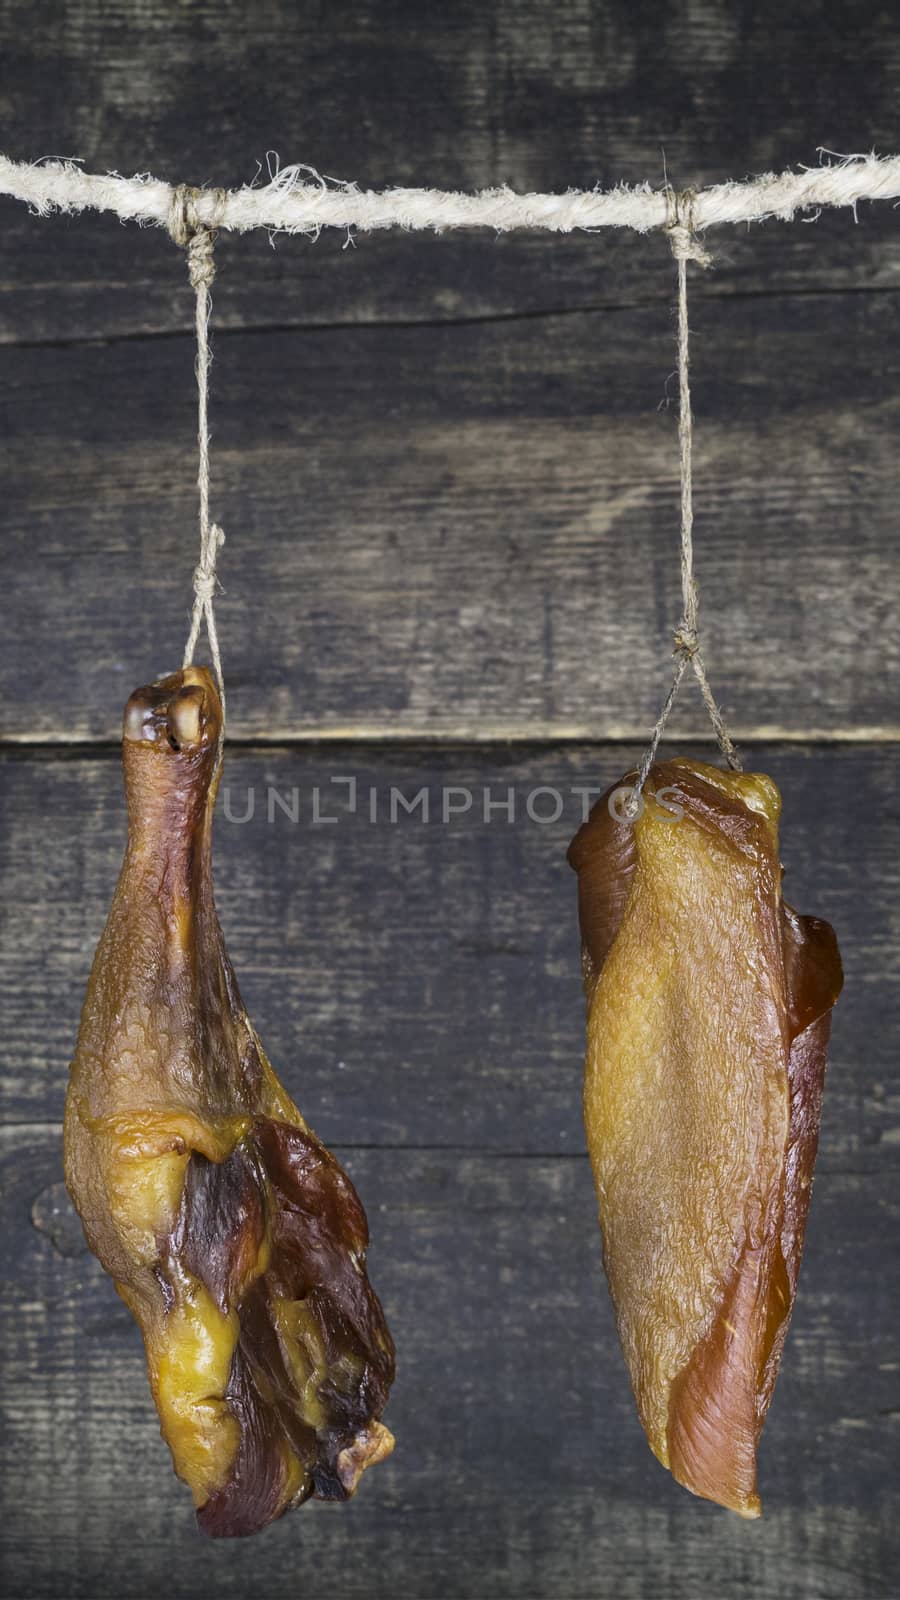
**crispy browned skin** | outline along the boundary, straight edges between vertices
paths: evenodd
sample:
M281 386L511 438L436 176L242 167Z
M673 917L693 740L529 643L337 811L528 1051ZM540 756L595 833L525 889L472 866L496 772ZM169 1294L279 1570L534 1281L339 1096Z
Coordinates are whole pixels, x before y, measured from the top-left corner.
M756 1452L793 1306L815 1158L831 1009L843 983L836 939L828 923L795 914L782 900L777 828L781 797L771 780L679 759L656 765L649 774L644 811L635 823L614 820L604 795L574 840L568 856L578 875L588 1026L584 1103L587 1138L600 1202L604 1261L640 1417L654 1453L688 1489L749 1517L757 1516Z
M65 1107L65 1177L92 1247L142 1328L153 1395L176 1471L192 1489L202 1529L213 1535L251 1534L309 1495L346 1500L366 1467L390 1453L394 1439L379 1421L395 1371L392 1341L365 1269L368 1225L358 1196L334 1157L317 1140L276 1078L242 1004L214 908L211 839L221 707L215 685L205 669L188 668L132 695L125 710L123 753L129 821L127 852L90 978Z

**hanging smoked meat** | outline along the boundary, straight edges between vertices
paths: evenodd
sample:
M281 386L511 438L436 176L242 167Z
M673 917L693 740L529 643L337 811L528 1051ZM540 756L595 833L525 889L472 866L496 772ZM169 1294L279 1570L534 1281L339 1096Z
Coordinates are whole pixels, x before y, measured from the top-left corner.
M584 1104L587 1138L599 1199L606 1271L641 1422L653 1452L686 1488L749 1517L759 1515L755 1455L794 1301L816 1149L831 1009L843 983L836 939L828 923L798 915L782 900L778 842L779 792L766 776L729 773L680 758L651 768L638 820L624 820L613 790L598 803L572 843L568 859L577 872L588 1016Z
M352 1494L364 1469L390 1453L394 1439L379 1420L395 1372L392 1340L366 1274L367 1223L359 1198L336 1160L315 1137L277 1079L244 1008L216 916L210 848L222 704L208 672L192 666L132 695L125 710L123 752L130 829L124 863L91 973L65 1109L65 1177L91 1245L142 1329L154 1399L177 1472L192 1489L201 1528L211 1535L251 1534L309 1496L341 1501Z

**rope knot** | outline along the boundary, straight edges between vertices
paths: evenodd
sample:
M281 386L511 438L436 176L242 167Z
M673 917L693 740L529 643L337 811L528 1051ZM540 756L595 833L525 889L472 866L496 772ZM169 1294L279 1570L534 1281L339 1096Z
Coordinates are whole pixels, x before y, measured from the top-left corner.
M674 653L689 660L698 653L700 646L699 636L696 629L682 622L674 632L674 642L675 648Z
M174 243L187 250L189 278L193 289L210 288L215 276L214 247L216 234L224 209L226 194L223 189L204 190L183 183L173 190L169 209L168 230ZM200 216L200 201L207 216Z
M187 247L200 224L196 212L196 201L201 191L193 186L182 184L173 189L171 198L167 225L170 236L175 244L183 248Z
M193 587L195 595L202 604L206 605L213 599L217 581L215 572L209 568L199 564L194 570L193 579Z
M194 289L204 288L210 289L215 277L215 266L214 253L215 231L201 227L191 237L187 247L187 259L189 280Z
M667 219L663 229L669 240L675 261L691 261L704 268L711 266L713 258L696 236L694 221L695 192L689 189L679 193L668 185L664 192L666 201Z
M197 601L204 606L210 604L214 597L217 585L216 564L218 550L225 541L224 531L217 524L211 524L209 530L209 541L193 574L193 588Z

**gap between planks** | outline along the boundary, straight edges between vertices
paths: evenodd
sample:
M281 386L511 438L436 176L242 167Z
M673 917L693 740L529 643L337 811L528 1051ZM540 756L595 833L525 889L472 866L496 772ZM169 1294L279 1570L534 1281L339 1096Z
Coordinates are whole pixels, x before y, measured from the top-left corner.
M322 743L354 743L389 746L394 744L431 746L488 745L644 745L648 736L648 725L614 725L603 730L589 724L536 721L527 725L480 720L476 723L463 722L435 728L374 723L353 723L270 729L266 733L228 734L227 744L233 748L311 746ZM732 735L736 743L746 746L767 744L854 745L890 745L900 743L900 724L797 728L774 724L760 724L750 728L733 727ZM0 733L0 750L30 752L80 750L86 755L120 748L120 738L47 731ZM714 746L716 741L709 732L673 731L666 730L665 744Z
M394 331L448 329L646 310L670 303L669 287L659 294L565 306L528 307L479 312L468 315L351 318L316 321L231 322L225 313L214 327L215 338L235 336L310 335L354 331ZM122 343L194 337L193 328L175 322L169 327L130 329L116 332L20 338L0 333L0 349L74 349L111 346ZM756 289L734 288L692 291L693 300L730 303L785 298L828 298L865 295L896 295L900 289L898 284L856 284L815 286L799 285ZM18 294L37 287L59 293L59 283L40 284L0 283L0 292ZM86 290L102 289L105 285L100 280L65 286ZM121 288L129 286L115 283L105 287Z

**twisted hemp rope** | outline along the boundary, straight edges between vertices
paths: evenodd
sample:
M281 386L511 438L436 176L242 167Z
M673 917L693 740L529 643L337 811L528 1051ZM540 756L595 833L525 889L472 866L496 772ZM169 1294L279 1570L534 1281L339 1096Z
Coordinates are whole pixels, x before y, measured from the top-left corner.
M222 731L220 739L220 756L225 723L225 690L214 610L214 597L217 585L216 569L218 552L225 539L224 531L209 518L209 451L208 394L211 357L209 334L211 303L210 290L215 277L214 248L217 230L216 219L220 216L226 198L223 190L202 191L208 204L212 198L212 222L201 222L197 213L197 201L201 190L182 184L174 190L168 220L168 231L175 244L186 249L189 279L196 296L195 322L197 350L195 367L198 389L198 466L200 558L193 575L194 598L190 628L183 659L183 668L192 664L201 626L205 618L207 635L222 706Z
M648 233L671 223L671 191L642 185L546 194L519 194L504 186L468 194L417 188L392 188L382 191L361 190L356 184L323 178L305 162L281 167L273 155L269 158L269 183L253 183L231 191L191 191L199 223L241 232L255 228L317 236L323 227L364 231L394 227L435 230L481 227L503 232L521 228L564 232L612 227ZM900 156L879 157L873 152L843 156L819 147L819 165L705 187L691 199L692 227L700 232L714 226L761 222L768 217L788 221L802 212L815 217L823 206L856 207L860 201L900 199ZM94 209L150 225L169 225L174 202L172 186L145 173L132 178L84 172L75 161L16 162L0 154L0 193L22 200L38 215Z
M713 259L695 235L693 219L694 194L690 191L679 194L670 188L667 192L669 219L665 227L677 268L677 360L679 391L679 445L681 500L681 566L682 616L674 634L676 662L672 682L642 761L630 801L629 814L636 815L640 802L640 797L689 663L697 680L722 754L732 770L743 770L709 683L701 650L698 623L699 596L693 570L692 425L692 415L689 378L689 335L687 289L687 261L706 269Z

